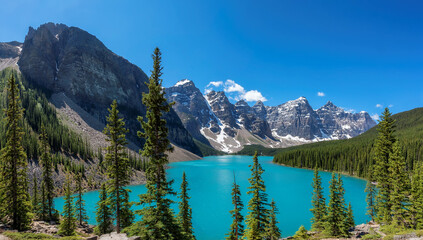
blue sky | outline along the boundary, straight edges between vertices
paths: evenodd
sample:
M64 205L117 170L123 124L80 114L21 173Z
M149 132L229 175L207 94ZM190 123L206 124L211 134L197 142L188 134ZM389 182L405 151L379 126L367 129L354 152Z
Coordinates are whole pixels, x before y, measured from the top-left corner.
M314 108L318 108L329 100L342 107L376 114L382 111L381 107L390 106L394 113L423 106L423 3L419 1L282 1L220 1L157 0L151 1L102 1L98 0L80 1L41 0L37 1L2 1L0 11L0 41L23 40L30 26L36 27L47 22L54 22L82 28L100 39L107 47L140 67L148 74L152 65L151 54L155 46L159 46L163 52L164 76L164 86L171 86L179 80L187 78L193 80L199 89L204 90L210 82L226 82L226 89L232 89L232 96L252 100L264 97L267 105L276 105L302 96L306 97Z

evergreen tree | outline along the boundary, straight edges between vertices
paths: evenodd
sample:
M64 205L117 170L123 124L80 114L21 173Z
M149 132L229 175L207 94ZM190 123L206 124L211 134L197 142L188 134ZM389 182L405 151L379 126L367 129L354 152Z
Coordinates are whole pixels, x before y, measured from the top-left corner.
M102 184L102 187L99 194L100 198L98 202L97 201L96 212L96 217L97 225L95 228L95 233L99 235L105 234L109 233L113 231L112 211L109 206L109 199L107 195L107 189L105 184Z
M374 178L377 182L378 191L376 197L376 206L377 220L386 223L391 223L391 208L390 197L391 189L389 169L389 157L392 152L392 148L393 144L396 140L394 136L395 128L395 121L392 119L391 114L388 108L386 108L382 115L377 128L378 132L378 136L375 142L374 147L374 159L375 163L373 168L374 170L373 174Z
M41 215L41 219L47 219L48 217L48 201L46 195L47 195L46 193L47 191L45 186L44 181L42 181L41 192Z
M393 152L390 154L389 163L390 164L389 169L391 176L391 188L390 200L392 220L392 224L399 226L404 226L408 218L409 196L410 185L409 178L409 174L406 170L406 165L404 157L402 156L398 141L393 144Z
M4 221L10 222L12 228L18 230L27 230L30 226L32 215L32 208L30 198L27 187L27 157L22 144L22 137L24 133L21 126L23 114L23 110L19 96L19 87L13 74L12 74L8 81L8 90L7 88L8 99L6 113L6 124L7 128L6 139L6 145L1 151L1 181L0 190L1 194L0 203L4 217Z
M302 224L299 229L295 234L293 237L294 239L305 240L310 239L310 238L306 229Z
M195 239L194 234L193 236L192 217L192 209L189 204L188 200L190 199L188 192L189 190L185 172L183 172L183 174L181 186L181 192L179 196L181 200L179 204L179 209L178 220L186 239Z
M337 178L335 173L332 173L332 177L330 182L329 191L330 191L328 207L328 213L326 218L325 231L331 236L337 237L342 236L348 235L345 230L346 230L346 214L343 197L343 190L342 183L343 182L339 183L340 177Z
M74 214L74 206L71 188L71 185L69 176L68 175L66 181L65 185L65 189L64 204L62 215L62 220L60 223L59 230L58 234L61 235L66 236L70 236L75 235L76 224L76 220Z
M353 228L355 227L355 223L352 209L351 203L349 203L348 208L347 214L347 218L346 223L347 221L347 225L349 228Z
M38 182L36 177L34 173L33 178L33 182L32 199L32 203L34 216L38 219L40 218L42 214L41 211L41 206L40 197L38 194L39 189L38 186Z
M241 199L241 194L239 185L235 183L237 182L234 175L234 181L232 191L232 204L234 205L234 209L230 211L233 220L230 229L229 233L227 235L226 240L236 240L241 239L244 233L244 228L243 223L244 219L241 212L242 211L244 206Z
M125 185L129 184L131 169L125 147L127 143L125 135L128 131L125 127L125 123L123 119L119 117L119 112L117 108L117 102L115 99L108 110L110 115L107 118L107 125L103 132L106 134L109 145L106 149L106 153L105 160L107 168L107 173L110 179L108 183L108 193L112 210L116 219L116 231L119 233L121 229L131 225L134 217L130 209L131 205L129 202L129 190L125 188Z
M149 93L143 93L143 103L147 109L145 122L143 117L137 117L144 131L138 133L139 137L144 138L145 142L141 154L149 160L148 168L146 170L146 184L147 192L140 195L140 204L144 207L135 213L142 215L142 220L133 228L139 228L129 230L133 233L147 239L182 239L180 227L170 206L174 202L166 196L171 195L176 195L171 186L174 181L167 181L164 167L168 162L168 157L167 152L172 150L168 136L168 130L166 126L166 121L163 117L163 113L170 112L171 106L164 97L165 91L162 87L162 79L161 52L157 47L153 53L154 66L148 83Z
M253 165L250 165L251 169L252 175L249 179L250 186L247 188L250 190L246 193L252 196L248 204L248 208L249 212L246 218L246 230L244 234L244 238L251 240L262 240L265 236L265 227L268 223L268 212L267 205L268 207L266 189L262 175L264 171L259 162L258 163L257 151L253 158Z
M275 201L272 199L270 206L270 209L268 217L268 223L266 227L266 238L264 239L272 240L276 240L280 239L281 235L281 232L277 225L279 223L277 220L276 216L278 213L278 209L277 209Z
M367 193L366 198L367 206L367 210L366 214L370 216L371 217L371 221L374 221L375 219L376 212L375 203L375 197L377 193L377 191L376 187L373 182L373 179L371 171L366 185L365 192Z
M317 231L325 229L324 228L325 217L327 213L325 199L323 193L323 189L321 179L317 167L316 167L314 171L314 176L312 185L313 189L312 204L313 208L309 211L311 211L313 215L311 222L312 220L312 229Z
M411 203L410 208L410 218L411 226L416 229L422 229L423 227L423 171L423 165L422 163L418 163L415 167L412 175L411 188L411 194L410 199Z
M82 173L78 173L76 176L76 195L75 207L76 213L76 218L79 224L79 226L83 226L84 224L88 219L85 208L85 199L84 201L83 196L82 177Z
M43 206L47 214L43 216L43 221L51 221L55 220L53 214L55 212L53 204L54 204L54 184L52 176L53 168L52 160L49 148L49 144L47 135L46 130L43 123L41 126L41 132L40 136L41 144L41 149L42 154L40 159L42 167L42 179L45 193L44 194L45 200L43 203L47 205Z
M341 176L341 174L338 174L337 179L337 192L339 196L340 208L341 212L340 213L343 220L341 223L340 228L341 226L341 235L345 237L347 237L349 236L349 232L351 220L349 223L348 214L348 209L344 198L345 190L343 186L343 182Z

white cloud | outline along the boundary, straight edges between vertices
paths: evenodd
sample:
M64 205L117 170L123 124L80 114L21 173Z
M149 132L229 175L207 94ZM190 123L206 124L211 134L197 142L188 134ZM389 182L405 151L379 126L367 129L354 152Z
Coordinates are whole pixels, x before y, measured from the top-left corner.
M236 83L235 82L235 81L229 79L225 81L224 87L224 91L229 93L234 92L244 93L245 91L245 89L240 85Z
M207 86L208 87L212 86L217 87L219 87L223 85L223 82L221 81L214 81L210 82Z
M268 100L263 96L262 95L259 91L255 90L251 90L246 92L242 96L245 101L250 102L262 101L263 102Z
M375 113L376 114L371 115L371 118L376 121L379 120L379 115Z
M326 96L325 95L325 93L323 92L317 92L317 96L322 97Z
M381 104L376 104L376 108L383 108L383 105Z
M390 108L394 107L393 103L392 105L391 103L388 107Z
M246 91L244 87L234 81L235 80L228 79L224 82L221 81L211 82L206 86L204 93L207 94L214 88L223 88L223 90L226 94L229 99L236 101L243 99L248 102L255 102L259 100L263 102L268 100L257 90L250 90Z

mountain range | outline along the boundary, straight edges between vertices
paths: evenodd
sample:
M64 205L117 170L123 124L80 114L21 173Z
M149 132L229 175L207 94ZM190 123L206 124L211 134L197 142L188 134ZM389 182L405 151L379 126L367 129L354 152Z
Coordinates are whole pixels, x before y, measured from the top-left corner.
M240 100L233 105L223 91L210 91L204 96L192 81L186 79L178 82L173 86L166 89L166 97L171 102L175 102L174 108L186 128L194 138L221 151L228 152L235 152L241 150L244 145L258 144L269 147L284 147L319 141L351 138L361 134L376 125L374 121L367 112L354 113L348 112L329 101L323 106L316 110L312 108L306 98L302 97L276 106L265 106L261 100L251 106L244 100Z
M136 117L145 115L146 110L142 102L142 93L148 92L145 83L149 78L143 70L110 50L96 37L81 29L60 24L46 23L35 29L30 27L23 43L17 42L0 43L0 70L10 67L19 70L28 82L33 86L46 92L49 100L63 116L64 121L71 125L96 145L100 138L105 138L101 134L106 121L107 109L113 100L117 100L120 111L126 122L126 127L130 129L128 136L131 148L135 150L144 143L137 136L137 131L141 129ZM277 106L266 106L260 101L253 106L242 100L233 104L223 92L211 91L204 95L191 80L183 80L165 90L169 102L175 102L172 111L165 115L169 132L169 138L179 153L183 153L184 158L196 158L203 155L200 145L208 146L221 151L231 153L242 149L244 145L259 144L268 147L284 147L318 141L350 138L358 135L376 125L367 112L349 113L330 102L314 111L305 97L301 97ZM102 146L99 142L96 147Z

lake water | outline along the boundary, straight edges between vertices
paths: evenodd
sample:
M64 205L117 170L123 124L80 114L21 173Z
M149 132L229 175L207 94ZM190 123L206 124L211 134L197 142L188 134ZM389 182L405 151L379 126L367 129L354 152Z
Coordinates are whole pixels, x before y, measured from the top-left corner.
M233 207L231 201L231 192L234 173L242 192L242 199L245 205L244 216L247 212L246 208L249 198L246 194L250 175L250 170L249 166L252 162L252 156L229 156L210 156L201 160L171 163L171 168L167 170L168 178L175 180L173 188L179 191L183 170L186 173L190 189L189 195L191 196L190 203L193 210L193 222L195 234L198 240L208 240L223 239L228 230L232 220L229 213ZM309 170L286 167L272 163L272 157L260 157L259 160L265 171L263 175L269 196L269 200L274 199L280 212L278 216L279 225L283 236L293 235L302 224L309 230L311 214L309 210L311 206L311 200L313 171ZM366 181L358 178L343 176L346 202L351 202L356 224L364 223L370 219L366 215L365 189ZM95 224L95 206L98 199L98 191L92 191L84 194L90 224ZM135 186L128 186L131 190L130 201L139 201L138 195L146 191L144 184ZM324 192L327 198L331 172L320 172L323 182ZM63 198L57 198L54 205L59 211L63 211ZM173 207L177 211L177 204Z

